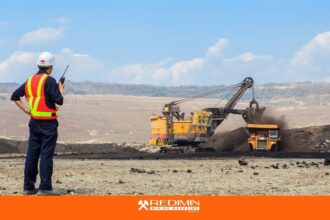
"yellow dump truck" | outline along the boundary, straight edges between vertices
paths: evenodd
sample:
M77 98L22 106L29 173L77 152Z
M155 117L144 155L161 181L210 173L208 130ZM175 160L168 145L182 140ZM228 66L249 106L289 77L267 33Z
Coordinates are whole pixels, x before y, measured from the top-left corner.
M276 124L247 124L247 127L249 136L248 140L249 146L250 151L278 151L279 149L281 139L280 136L280 130L278 125Z

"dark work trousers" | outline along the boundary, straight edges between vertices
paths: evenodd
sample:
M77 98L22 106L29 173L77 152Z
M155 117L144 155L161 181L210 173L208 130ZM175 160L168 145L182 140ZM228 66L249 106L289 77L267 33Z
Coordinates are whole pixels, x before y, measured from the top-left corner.
M53 157L55 149L57 139L58 135L57 130L58 124L57 120L39 120L31 119L29 123L30 132L28 149L26 157L24 175L24 190L31 190L35 189L35 184L38 172L38 162L40 156L40 183L39 190L52 190L52 183L51 179L53 171Z

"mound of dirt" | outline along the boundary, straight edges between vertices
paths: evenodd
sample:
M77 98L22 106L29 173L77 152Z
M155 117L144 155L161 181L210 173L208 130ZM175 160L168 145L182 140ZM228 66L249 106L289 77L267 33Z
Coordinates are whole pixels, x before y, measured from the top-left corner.
M17 141L5 139L0 138L0 153L20 153L21 142L19 141Z
M126 144L109 143L103 144L63 144L59 143L56 147L55 153L60 154L64 153L85 154L101 154L103 153L108 154L135 154L140 152L135 145L133 146ZM26 153L28 144L27 141L18 141L6 139L0 139L0 154L11 153ZM138 147L145 146L141 144L142 145Z
M247 151L248 149L248 134L246 128L242 127L235 130L221 133L217 133L210 137L209 140L202 146L209 147L216 149L216 151L220 152L237 151Z
M131 153L135 153L140 152L136 149L125 145L114 143L108 143L104 144L58 144L56 147L56 152L59 153L71 152L76 153L84 153L82 154L91 153L118 153L122 152Z
M291 129L287 129L281 130L282 137L281 146L281 150L287 152L330 152L330 124L325 126L309 127L303 128ZM248 137L246 128L241 127L235 130L222 133L218 133L212 136L204 145L215 149L219 152L234 151L240 151L245 152L249 150L247 141Z
M282 132L283 146L283 151L294 152L330 152L330 124L325 126L320 126L285 130Z
M19 150L15 147L10 145L8 145L4 143L3 142L0 146L0 153L17 153L18 151Z

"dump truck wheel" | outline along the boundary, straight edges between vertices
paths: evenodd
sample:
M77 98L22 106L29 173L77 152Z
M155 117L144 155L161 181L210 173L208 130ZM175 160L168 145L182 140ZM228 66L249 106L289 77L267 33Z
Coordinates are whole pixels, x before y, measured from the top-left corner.
M163 153L167 153L167 149L165 148L160 148L160 151L158 152Z
M278 145L276 144L274 144L271 149L272 152L278 152Z
M252 144L249 144L249 151L252 152L254 151L253 148Z

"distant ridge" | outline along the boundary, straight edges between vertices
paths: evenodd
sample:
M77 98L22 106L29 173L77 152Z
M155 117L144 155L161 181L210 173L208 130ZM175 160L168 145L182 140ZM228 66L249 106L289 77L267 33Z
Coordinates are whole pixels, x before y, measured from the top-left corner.
M66 94L92 95L95 94L110 94L125 95L140 96L163 97L188 97L208 91L223 87L223 85L213 86L168 86L161 86L137 84L122 84L112 83L90 82L76 82L68 81L66 84ZM301 82L297 83L269 83L256 85L256 92L258 100L270 100L278 98L302 98L310 96L316 96L326 98L326 102L328 102L328 96L330 96L330 82ZM20 84L15 83L0 83L0 93L12 93ZM242 98L246 100L250 98L252 93L248 93ZM221 95L213 97L222 97Z

